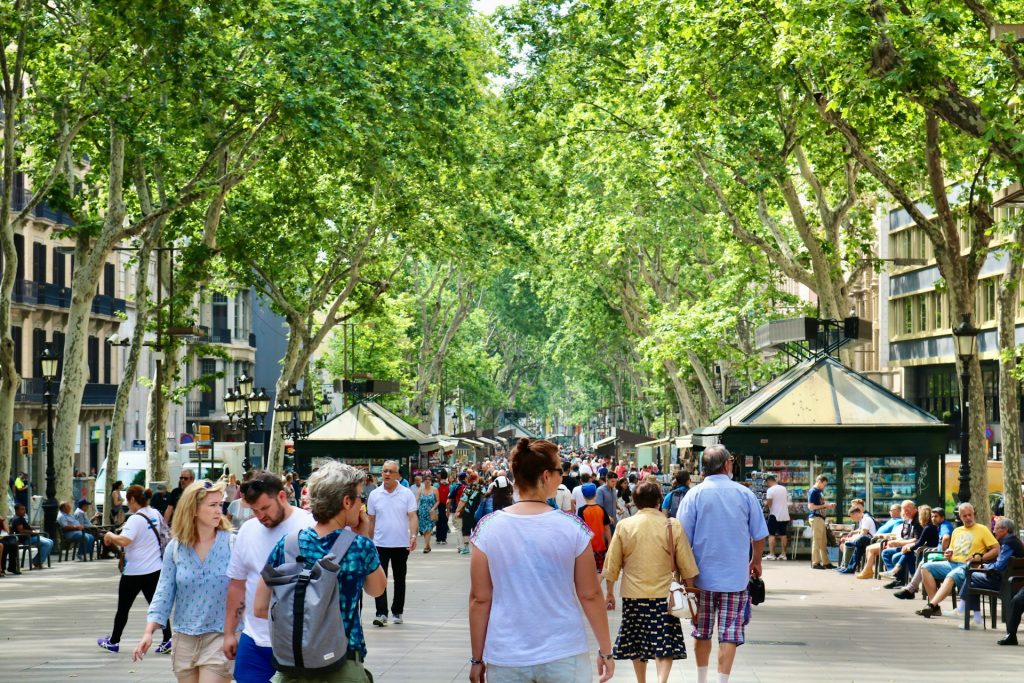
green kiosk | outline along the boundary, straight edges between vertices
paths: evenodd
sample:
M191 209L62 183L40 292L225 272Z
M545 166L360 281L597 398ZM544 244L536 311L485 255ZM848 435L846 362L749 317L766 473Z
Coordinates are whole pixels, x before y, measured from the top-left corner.
M692 432L694 449L700 450L721 442L738 458L737 481L749 480L756 493L762 493L764 477L773 473L789 491L793 519L806 517L807 494L819 473L829 477L826 499L837 504L837 521L845 521L848 504L857 497L865 500L871 514L878 520L888 519L890 504L907 499L930 505L941 504L945 473L943 463L948 444L948 425L838 361L830 353L842 345L842 331L829 342L805 347L799 362L709 424ZM833 322L799 319L808 330L815 323ZM854 323L852 337L858 334Z

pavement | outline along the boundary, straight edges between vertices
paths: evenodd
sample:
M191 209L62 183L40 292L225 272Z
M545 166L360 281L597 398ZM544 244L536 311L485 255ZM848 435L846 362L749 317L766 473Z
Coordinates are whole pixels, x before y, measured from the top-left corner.
M1003 628L958 630L962 618L947 616L927 620L912 613L924 602L896 600L880 583L810 569L807 562L765 562L766 602L754 609L752 622L747 630L747 644L739 648L731 683L788 683L823 680L834 683L1021 681L1024 676L1024 647L997 647ZM172 682L169 657L151 654L141 663L130 662L130 652L143 629L146 604L141 596L136 600L123 641L125 650L115 656L96 647L95 638L109 633L114 614L118 576L115 562L54 563L53 568L0 579L0 682L25 683L67 681ZM467 606L469 559L456 554L454 545L436 546L430 555L417 551L410 561L405 625L372 626L373 602L367 599L363 612L369 655L366 664L378 683L467 681L469 652ZM691 659L675 662L670 681L696 681L692 640L686 636ZM635 680L630 662L618 662L614 682ZM613 635L617 632L619 612L610 614ZM648 680L655 680L652 662Z

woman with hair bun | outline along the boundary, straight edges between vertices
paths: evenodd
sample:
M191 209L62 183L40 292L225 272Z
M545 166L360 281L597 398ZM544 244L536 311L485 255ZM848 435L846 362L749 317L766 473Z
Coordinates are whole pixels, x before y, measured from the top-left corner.
M108 532L104 535L104 544L124 547L124 566L119 585L117 609L112 633L97 640L98 646L116 654L119 650L119 644L132 604L141 591L149 604L152 600L161 575L162 555L160 539L167 536L166 526L160 513L148 506L153 492L138 485L131 485L125 493L130 514L120 533ZM162 654L171 652L172 646L171 631L169 623L162 630L164 639L155 651Z
M535 683L591 683L592 669L583 618L587 619L598 643L597 672L602 683L615 674L607 613L590 542L592 533L579 518L551 507L547 502L561 485L562 469L557 445L547 441L520 439L510 455L512 474L518 490L519 502L483 517L472 534L470 609L471 661L470 682L506 683L529 680Z

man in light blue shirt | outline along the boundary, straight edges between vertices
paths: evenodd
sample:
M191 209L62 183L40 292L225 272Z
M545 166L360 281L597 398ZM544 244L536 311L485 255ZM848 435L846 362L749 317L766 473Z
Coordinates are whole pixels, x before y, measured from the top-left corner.
M735 459L723 445L714 445L705 450L702 457L703 482L689 491L680 504L677 515L690 541L699 570L696 585L701 591L699 615L693 631L697 663L698 683L706 683L711 649L711 637L716 621L718 626L718 671L720 683L728 681L738 645L744 643L744 616L748 603L747 587L751 575L761 577L761 559L768 531L759 503L751 490L731 480Z

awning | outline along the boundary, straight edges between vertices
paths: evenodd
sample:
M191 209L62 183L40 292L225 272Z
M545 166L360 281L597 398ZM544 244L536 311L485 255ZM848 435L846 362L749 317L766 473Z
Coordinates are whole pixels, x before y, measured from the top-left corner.
M689 449L693 447L692 439L692 435L684 435L686 436L676 437L675 442L675 446L679 449Z
M593 443L591 447L595 449L615 442L617 439L617 435L613 435Z
M504 446L496 440L481 436L482 437L477 437L477 440L487 445L499 448L503 448Z
M383 407L371 401L365 401L353 405L345 411L313 430L304 441L311 445L320 442L340 442L344 443L359 442L411 442L416 444L421 453L427 453L438 449L439 445L437 437L427 435Z
M666 438L659 439L637 444L636 447L657 447L670 444L672 439Z

